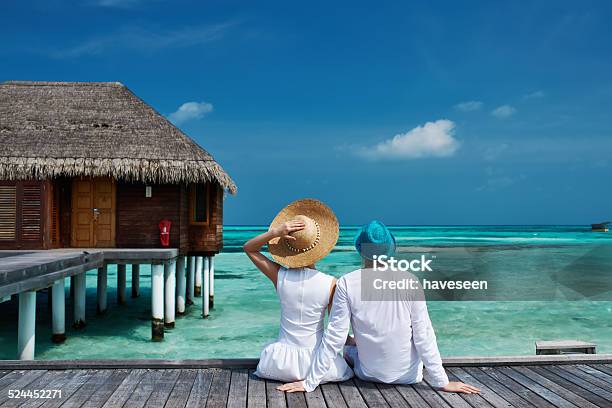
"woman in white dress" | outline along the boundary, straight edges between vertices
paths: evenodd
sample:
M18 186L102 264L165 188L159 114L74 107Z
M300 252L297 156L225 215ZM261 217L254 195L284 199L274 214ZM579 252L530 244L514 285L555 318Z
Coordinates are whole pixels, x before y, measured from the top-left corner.
M283 209L273 221L268 231L253 238L244 245L244 250L254 264L274 285L281 304L281 314L279 335L277 340L269 344L263 349L255 374L264 378L287 382L305 379L308 372L314 352L323 337L325 312L331 307L336 280L332 277L316 270L315 263L326 256L333 248L338 239L339 229L337 219L329 207L317 200L305 199L293 202ZM324 382L343 381L352 377L353 371L339 354L323 379ZM259 251L267 243L274 261L270 260Z

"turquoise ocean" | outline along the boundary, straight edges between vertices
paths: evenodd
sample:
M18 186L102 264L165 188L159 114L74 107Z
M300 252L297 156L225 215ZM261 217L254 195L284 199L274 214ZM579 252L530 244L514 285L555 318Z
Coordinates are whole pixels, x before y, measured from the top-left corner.
M597 275L612 282L612 259L609 255L612 248L612 233L596 233L584 226L434 226L391 227L399 244L410 252L432 254L448 267L476 273L481 278L489 275L504 278L509 284L498 295L500 300L474 301L427 301L442 356L534 355L535 340L576 339L597 343L599 353L612 353L612 296L609 285L600 285L586 293L567 284L568 277ZM279 307L272 284L254 268L240 248L246 240L263 231L264 227L241 226L224 228L224 251L216 257L215 306L208 319L201 319L201 297L182 317L178 317L174 329L166 331L164 342L150 342L150 266L141 266L141 297L129 299L130 274L128 265L128 304L120 307L116 302L116 265L109 266L109 311L103 316L96 316L96 270L87 273L87 327L78 331L70 328L71 306L67 296L67 341L59 346L51 343L50 310L46 293L39 292L37 302L36 359L189 358L224 358L257 357L262 346L275 338L278 329ZM318 269L338 277L359 267L360 260L352 245L356 227L343 227L336 247L328 257L318 264ZM17 347L17 300L0 303L0 359L14 359Z

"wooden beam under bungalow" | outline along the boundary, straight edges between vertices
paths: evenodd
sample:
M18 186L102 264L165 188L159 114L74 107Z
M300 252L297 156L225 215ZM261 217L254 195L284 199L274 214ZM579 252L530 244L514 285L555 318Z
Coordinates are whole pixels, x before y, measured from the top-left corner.
M105 313L107 309L107 265L98 268L97 275L97 313L100 315Z
M139 297L140 291L140 265L138 264L132 264L131 267L132 278L131 281L131 298L135 298Z
M176 294L176 311L177 315L182 315L185 313L186 295L186 286L185 265L186 261L184 256L180 256L177 258L176 269L176 283L177 287Z
M203 257L202 256L198 256L197 255L195 265L196 263L195 272L195 283L194 296L197 297L201 296L202 282L203 261Z
M36 291L27 291L19 294L19 305L18 328L18 358L21 360L33 360L35 353L36 299Z
M164 300L165 298L164 317L164 326L167 328L175 328L175 316L176 294L176 259L173 259L165 263L164 268L165 286L165 293Z
M152 264L151 269L151 286L152 318L152 341L161 341L164 337L164 266L161 264Z
M55 281L51 289L52 293L52 341L55 343L62 343L66 340L65 329L65 277Z
M76 329L81 329L85 327L86 323L86 312L86 272L74 275L74 291L73 314L73 327Z
M209 261L209 267L210 273L209 271L210 278L209 299L209 303L210 309L214 309L214 287L215 275L214 260L214 256L211 256Z
M186 282L186 306L193 305L195 278L195 256L189 256L188 259Z

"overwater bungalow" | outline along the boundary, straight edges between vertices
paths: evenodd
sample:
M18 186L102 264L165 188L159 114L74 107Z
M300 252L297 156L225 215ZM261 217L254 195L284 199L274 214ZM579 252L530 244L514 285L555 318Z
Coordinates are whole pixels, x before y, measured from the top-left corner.
M159 223L163 220L170 220L169 246L179 249L181 254L210 256L218 253L222 247L222 222L224 189L234 194L237 186L211 155L121 83L31 82L11 81L0 84L0 249L105 248L161 248Z
M107 264L117 264L117 297L119 304L125 304L126 264L132 264L132 297L138 297L140 264L151 264L152 340L162 340L165 328L174 327L175 312L182 315L193 297L203 292L202 316L207 318L214 296L214 275L213 256L223 248L223 201L225 192L236 193L236 186L230 177L208 152L120 83L35 82L9 81L0 84L0 303L19 296L18 356L22 359L34 358L36 295L42 289L52 294L53 340L61 343L65 337L64 280L70 277L74 328L85 326L86 271L97 269L97 312L104 313L107 307Z

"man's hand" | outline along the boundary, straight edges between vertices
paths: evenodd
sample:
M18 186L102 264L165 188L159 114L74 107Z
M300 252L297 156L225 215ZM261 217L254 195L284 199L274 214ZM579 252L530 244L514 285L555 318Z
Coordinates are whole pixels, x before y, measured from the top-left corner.
M303 381L297 381L299 382L287 383L277 387L277 390L291 393L296 392L303 392L305 391Z
M480 389L465 383L461 382L449 382L446 386L442 388L443 391L455 393L478 394L480 393Z

